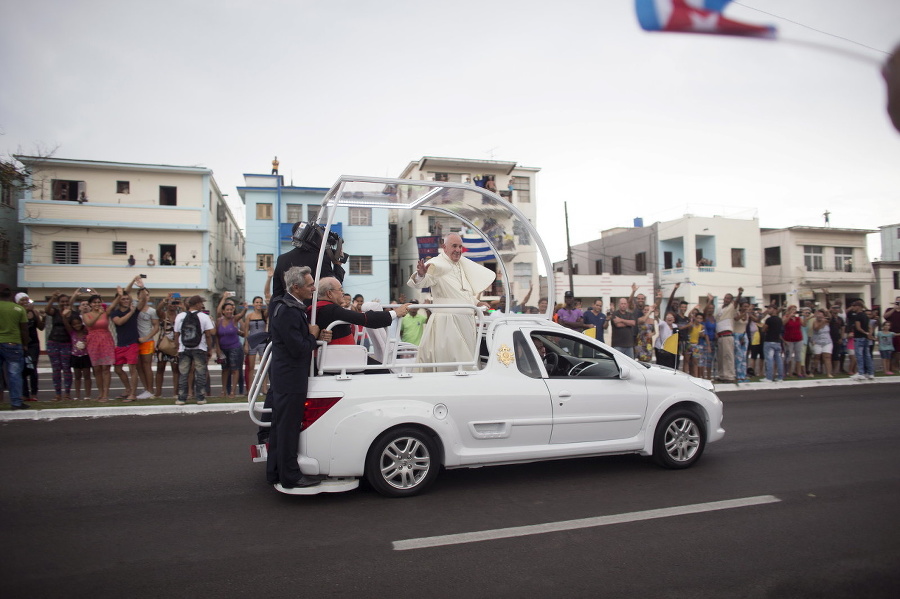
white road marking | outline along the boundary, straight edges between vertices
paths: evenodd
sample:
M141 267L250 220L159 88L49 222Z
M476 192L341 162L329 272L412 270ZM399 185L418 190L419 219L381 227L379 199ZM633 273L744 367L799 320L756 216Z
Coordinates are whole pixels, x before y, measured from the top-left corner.
M392 549L400 551L468 543L586 528L692 514L775 503L782 501L773 495L759 496L695 504L581 519L463 533L394 541Z

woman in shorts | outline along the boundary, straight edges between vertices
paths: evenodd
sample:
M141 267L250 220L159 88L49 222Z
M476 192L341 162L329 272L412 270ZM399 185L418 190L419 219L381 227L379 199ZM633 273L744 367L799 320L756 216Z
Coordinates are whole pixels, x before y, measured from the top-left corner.
M268 314L262 297L256 295L252 302L252 310L248 310L243 320L242 333L244 340L244 350L248 358L248 369L249 375L247 379L251 384L255 377L255 369L257 358L261 358L265 350L267 334L267 322ZM259 391L266 393L265 381Z
M833 344L830 331L829 322L830 315L824 310L820 309L815 312L812 328L811 345L815 367L819 369L820 373L824 371L828 378L833 378L832 369L832 362Z
M155 396L162 396L164 377L167 363L172 371L173 385L173 394L177 392L180 375L177 354L173 356L161 351L157 350L156 354L157 360L157 369L155 375ZM174 297L170 297L160 304L158 312L160 335L174 341L174 321L181 309L181 299Z
M222 315L216 320L216 336L217 353L221 364L223 395L231 398L235 398L235 391L238 386L239 373L243 365L244 357L241 340L239 336L240 330L238 320L235 316L235 303L226 300L221 311Z

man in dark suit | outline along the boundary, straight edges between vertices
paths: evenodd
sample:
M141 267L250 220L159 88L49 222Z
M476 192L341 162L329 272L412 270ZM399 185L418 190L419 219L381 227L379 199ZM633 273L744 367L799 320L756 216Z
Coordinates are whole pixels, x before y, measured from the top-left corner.
M280 483L284 488L305 487L319 484L321 478L304 476L298 466L299 437L306 399L311 360L319 332L319 326L308 324L304 302L311 299L315 284L308 267L290 267L285 274L284 281L286 292L273 300L270 306L270 328L273 347L269 372L272 397L272 422L268 440L267 481L271 484Z

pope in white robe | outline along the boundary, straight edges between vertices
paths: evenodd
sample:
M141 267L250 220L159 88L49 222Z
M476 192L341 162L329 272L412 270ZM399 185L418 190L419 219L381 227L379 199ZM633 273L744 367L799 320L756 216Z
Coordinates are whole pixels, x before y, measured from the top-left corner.
M446 236L439 255L427 261L419 260L416 272L409 278L408 285L418 289L430 287L434 304L478 304L477 295L495 281L496 276L494 272L464 257L462 239L458 234L452 233ZM476 345L475 313L470 310L433 310L425 328L418 352L417 362L422 363L472 361ZM454 370L453 366L440 368L436 370Z

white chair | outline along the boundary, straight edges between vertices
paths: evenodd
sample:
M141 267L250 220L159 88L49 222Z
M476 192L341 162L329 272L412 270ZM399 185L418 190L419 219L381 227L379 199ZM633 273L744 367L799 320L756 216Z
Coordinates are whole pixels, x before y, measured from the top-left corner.
M328 373L337 373L346 377L347 373L362 372L366 369L368 353L363 346L355 345L326 345L319 347L318 366L319 374Z

